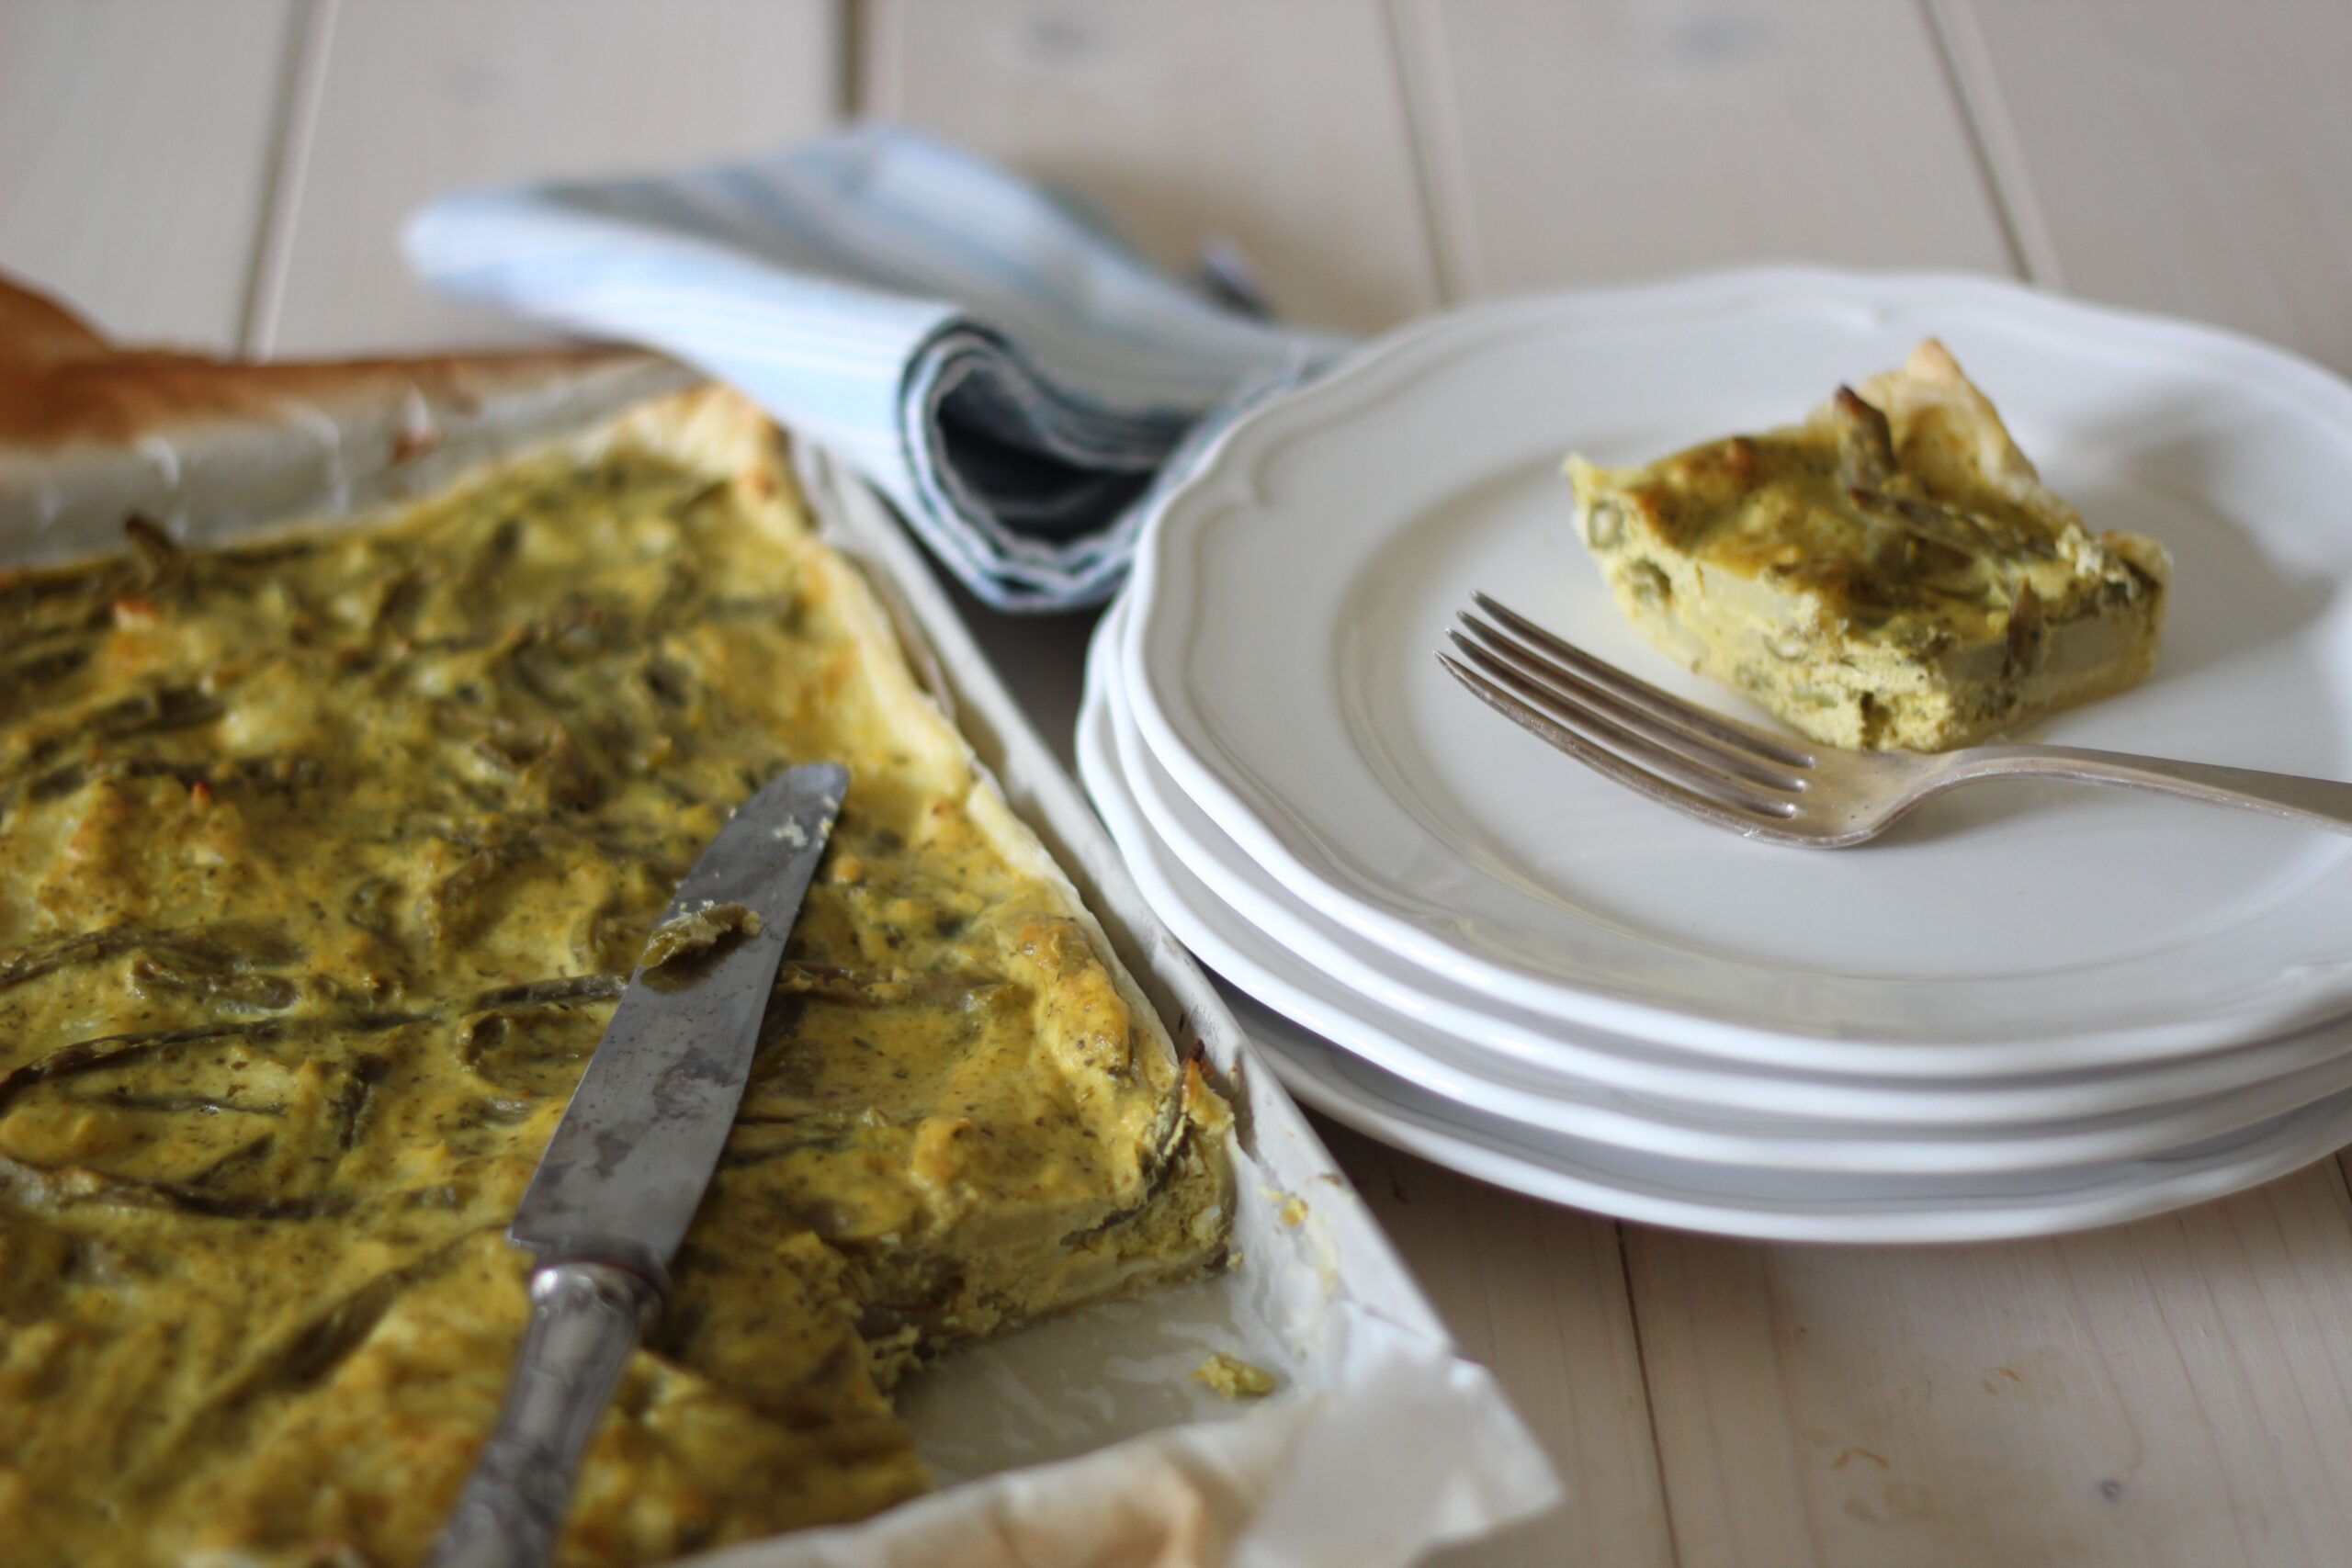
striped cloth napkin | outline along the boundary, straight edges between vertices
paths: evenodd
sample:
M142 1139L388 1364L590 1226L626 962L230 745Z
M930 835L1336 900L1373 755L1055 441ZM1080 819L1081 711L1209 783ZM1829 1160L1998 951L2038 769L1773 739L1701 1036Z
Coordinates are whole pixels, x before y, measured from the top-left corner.
M1342 340L1287 330L1221 304L1156 269L1073 206L989 163L896 129L865 126L769 158L663 177L544 185L446 197L413 215L403 236L409 262L431 286L597 336L650 344L746 390L782 423L831 449L888 496L939 558L986 603L1010 610L1047 610L1102 602L1117 587L1150 504L1213 432L1244 407L1315 372L1345 348Z

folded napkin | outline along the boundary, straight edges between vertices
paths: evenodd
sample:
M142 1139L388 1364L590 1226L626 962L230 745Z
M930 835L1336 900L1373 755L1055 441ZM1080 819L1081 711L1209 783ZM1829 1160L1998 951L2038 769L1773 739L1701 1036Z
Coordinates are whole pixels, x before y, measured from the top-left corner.
M1345 348L1342 340L1283 329L1219 304L1151 266L1102 225L1041 188L972 156L895 129L866 126L766 159L663 177L544 185L444 197L413 216L404 236L409 261L432 286L598 336L650 344L743 389L785 424L829 447L891 498L928 546L984 601L1005 609L1045 610L1100 602L1115 589L1150 503L1212 434L1243 407L1312 373Z

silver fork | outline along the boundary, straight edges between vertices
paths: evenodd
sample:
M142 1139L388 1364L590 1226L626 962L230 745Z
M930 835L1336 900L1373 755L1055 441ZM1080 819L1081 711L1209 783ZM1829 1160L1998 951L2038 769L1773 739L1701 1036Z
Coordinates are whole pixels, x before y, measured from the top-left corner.
M2352 783L2052 745L1995 744L1935 754L1855 751L1778 735L1702 710L1587 653L1483 593L1475 593L1478 613L1465 611L1449 636L1462 657L1437 654L1449 672L1496 710L1594 770L1662 804L1751 839L1817 848L1840 848L1872 839L1918 803L1953 788L1996 778L2054 778L2148 790L2224 805L2352 833Z

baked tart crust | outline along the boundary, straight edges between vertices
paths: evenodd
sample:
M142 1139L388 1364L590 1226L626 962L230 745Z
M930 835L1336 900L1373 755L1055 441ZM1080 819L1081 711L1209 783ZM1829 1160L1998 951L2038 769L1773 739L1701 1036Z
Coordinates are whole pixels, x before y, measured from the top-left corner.
M1901 367L1839 392L1798 426L1706 443L1638 468L1611 469L1570 457L1578 531L1626 615L1650 640L1690 668L1736 689L1809 737L1840 747L1932 751L1961 746L2138 682L2154 668L2171 570L2167 555L2154 540L2124 533L2091 534L2076 510L2045 488L1988 401L1939 342L1926 340Z
M708 389L670 398L357 526L211 551L183 550L145 523L116 559L0 574L0 1536L12 1563L412 1562L423 1554L492 1417L523 1321L526 1262L501 1233L669 891L738 800L794 761L846 761L852 793L784 963L737 1128L676 1267L674 1302L634 1360L584 1464L560 1560L624 1564L876 1511L928 1482L888 1390L919 1359L1068 1306L1199 1271L1221 1257L1230 1190L1224 1107L1172 1044L1069 886L910 675L881 610L850 566L812 535L770 426L738 396Z

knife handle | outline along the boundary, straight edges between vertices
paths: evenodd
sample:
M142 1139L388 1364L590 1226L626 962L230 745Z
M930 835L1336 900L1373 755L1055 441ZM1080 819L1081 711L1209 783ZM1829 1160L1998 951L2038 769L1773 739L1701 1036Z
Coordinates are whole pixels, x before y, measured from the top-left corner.
M431 1568L541 1568L551 1560L579 1462L644 1325L660 1304L655 1288L628 1269L598 1263L565 1262L539 1268L530 1279L533 1311L498 1420L430 1559Z

